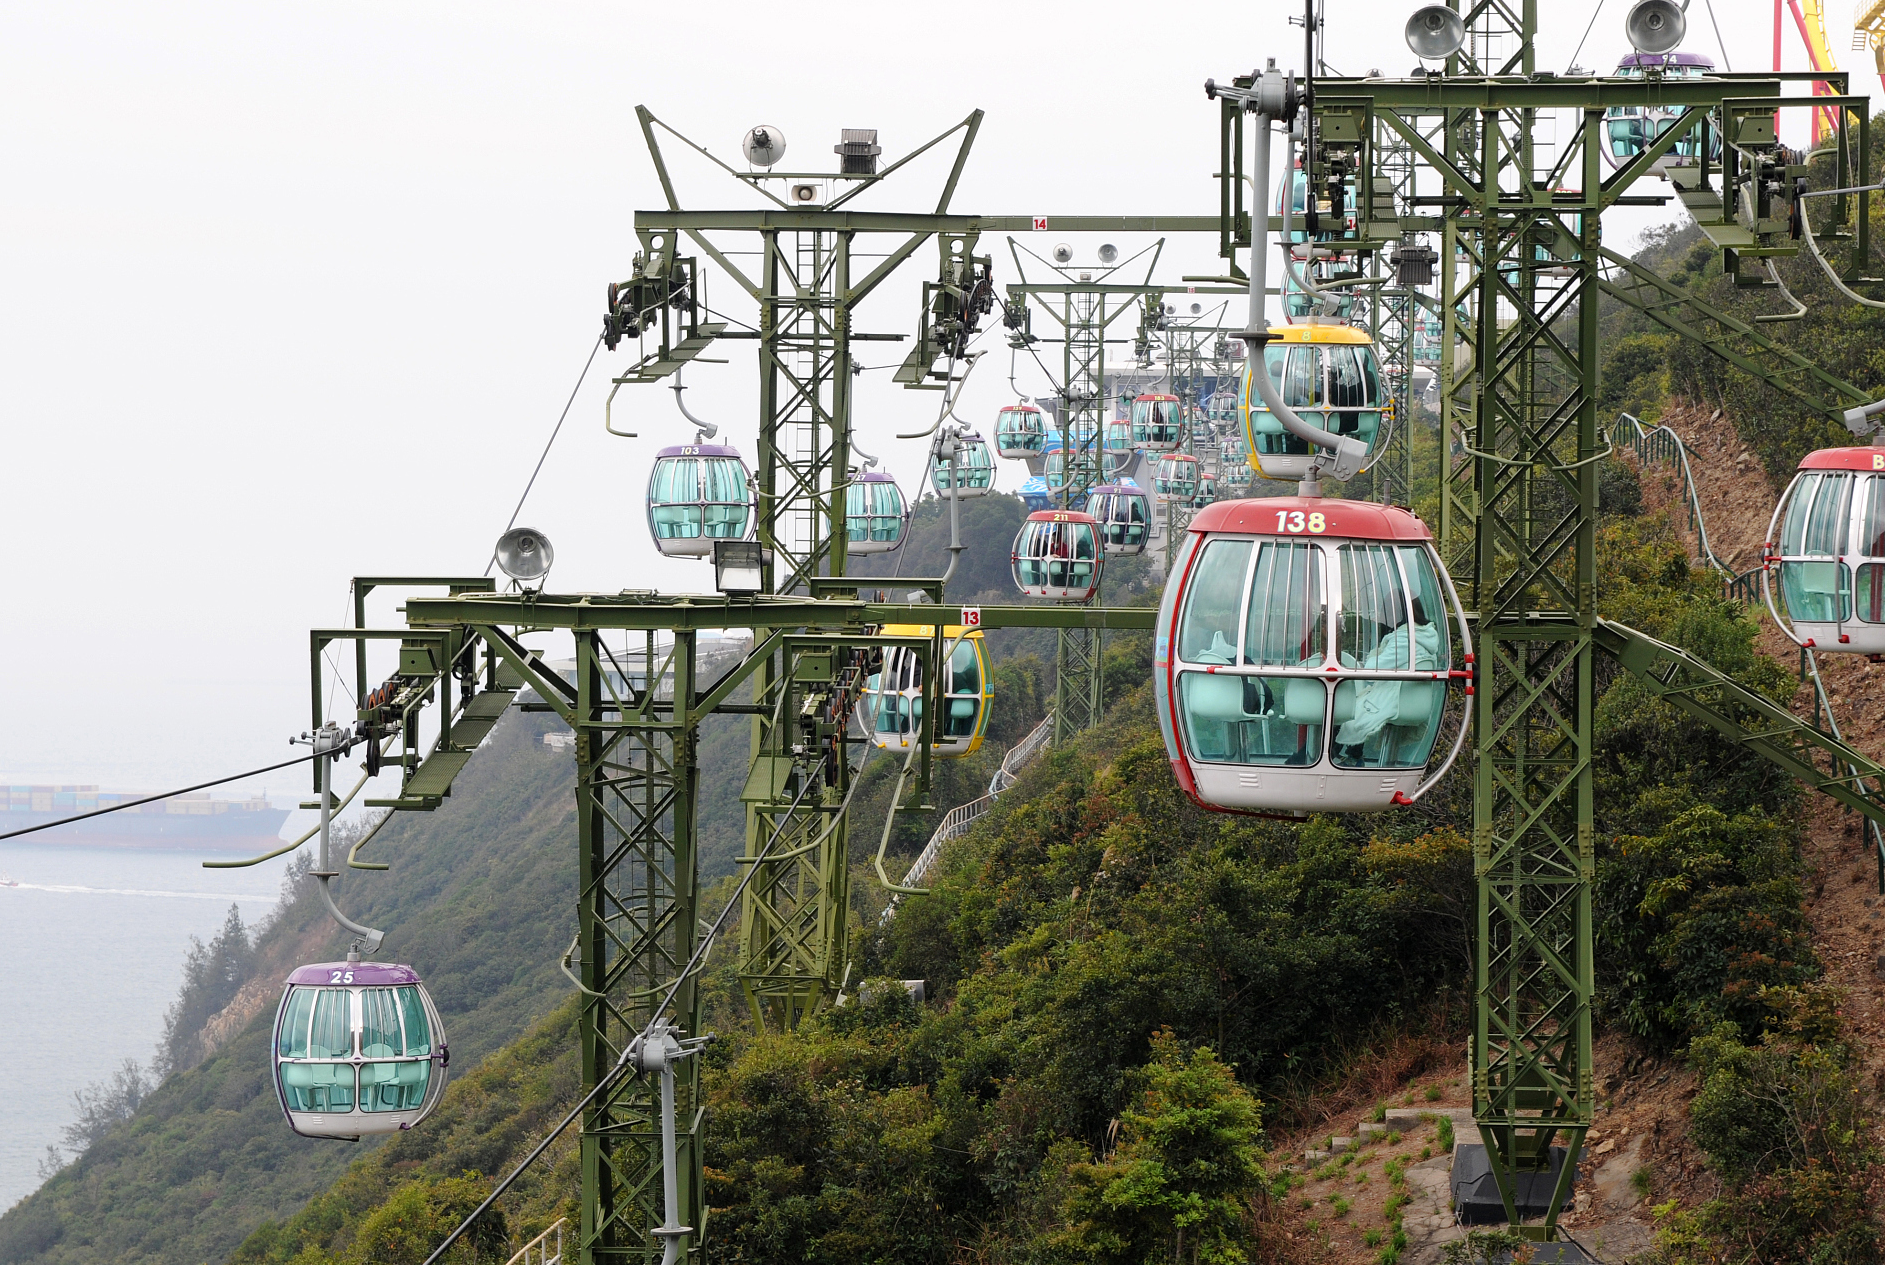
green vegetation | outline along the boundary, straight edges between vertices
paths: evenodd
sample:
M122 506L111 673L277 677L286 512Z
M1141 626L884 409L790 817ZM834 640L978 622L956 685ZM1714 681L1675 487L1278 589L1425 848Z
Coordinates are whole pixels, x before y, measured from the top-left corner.
M1298 1123L1302 1104L1383 1035L1425 1030L1453 1043L1461 1016L1433 999L1463 991L1475 905L1466 763L1414 811L1298 824L1203 813L1176 791L1150 710L1148 638L1120 635L1105 651L1106 724L1037 763L886 924L867 864L894 776L888 758L865 765L853 828L855 997L788 1034L751 1034L724 946L710 961L703 993L721 1039L703 1054L711 1254L715 1262L984 1262L991 1265L1264 1261L1268 1218L1304 1177L1270 1173L1263 1130ZM178 1000L162 1061L176 1072L142 1102L106 1114L84 1155L0 1221L0 1260L34 1265L103 1260L319 1265L416 1262L578 1096L572 1010L556 961L571 932L574 871L567 760L541 747L545 721L510 716L438 814L397 820L372 848L395 872L340 880L343 905L391 934L392 955L420 964L446 1016L457 1077L433 1120L376 1148L306 1142L283 1128L267 1078L268 998L225 1044L209 1049L202 1021L294 961L339 951L306 891L252 943L239 926L201 949L205 981ZM1876 1261L1879 1164L1868 1143L1869 1096L1820 976L1801 909L1802 796L1793 784L1599 662L1596 686L1598 1015L1663 1050L1686 1050L1703 1076L1693 1127L1724 1187L1708 1206L1663 1213L1665 1261ZM1601 468L1600 605L1605 614L1687 647L1777 700L1794 682L1756 650L1756 623L1696 571L1665 521L1640 517L1641 492L1628 466ZM938 805L979 796L1004 747L1031 729L1052 697L1051 634L998 634L991 744L975 759L939 765ZM1611 313L1604 406L1653 418L1677 390L1741 391L1657 333ZM704 782L702 862L710 909L729 894L745 827L737 797L749 722L724 717L702 732ZM564 1137L457 1253L459 1262L498 1260L575 1206L574 1142ZM951 600L1009 599L1006 558L1021 504L1000 494L962 505L967 554ZM942 570L946 506L920 504L907 553L865 563L866 585ZM1387 1223L1364 1236L1384 1264L1404 1253L1405 1160L1386 1161ZM1649 248L1685 285L1718 286L1712 266L1675 232ZM1156 569L1145 559L1109 570L1109 601L1153 601ZM1523 1244L1475 1231L1446 1260L1489 1262ZM891 850L908 861L936 817L910 812L896 822ZM1800 422L1759 449L1770 467L1821 433ZM1325 1163L1314 1176L1368 1182L1373 1151ZM1432 466L1438 437L1414 427L1423 470ZM1438 1117L1434 1146L1453 1148L1453 1121ZM926 980L928 1002L914 1003L900 979Z
M269 1077L269 1035L279 981L296 962L338 958L346 949L308 883L300 883L293 899L252 945L256 1012L203 1061L170 1077L142 1098L134 1115L103 1130L82 1155L0 1218L0 1260L10 1265L87 1265L104 1260L189 1265L222 1260L263 1221L288 1217L341 1176L369 1146L298 1138L284 1125ZM555 964L573 929L574 831L568 760L541 744L546 720L515 714L503 722L461 775L452 798L436 813L404 815L384 828L366 855L393 865L389 874L344 871L336 883L338 901L351 915L388 932L384 958L417 963L442 1013L458 1078L514 1039L570 992ZM230 928L203 951L211 961L239 958ZM186 990L172 1015L214 1003ZM165 1042L183 1057L188 1041Z
M1823 986L1770 989L1766 1000L1775 1020L1758 1042L1746 1041L1737 1025L1725 1021L1690 1044L1689 1055L1703 1081L1690 1109L1693 1136L1725 1183L1724 1194L1692 1210L1662 1209L1659 1247L1665 1265L1704 1265L1732 1252L1734 1258L1789 1265L1808 1262L1873 1263L1885 1256L1885 1229L1879 1218L1885 1175L1874 1139L1860 1052L1843 1039L1839 993Z

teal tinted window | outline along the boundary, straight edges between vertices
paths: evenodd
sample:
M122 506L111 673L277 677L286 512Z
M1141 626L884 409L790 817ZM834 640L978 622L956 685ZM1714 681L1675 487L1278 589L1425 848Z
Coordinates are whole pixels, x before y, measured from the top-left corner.
M1444 681L1350 680L1337 684L1332 721L1335 727L1331 748L1332 762L1340 768L1417 768L1426 765L1438 734L1445 701Z
M1784 556L1801 554L1807 519L1822 478L1817 471L1805 473L1798 477L1790 496L1781 534L1781 552Z
M353 1054L349 991L342 989L313 989L314 1004L306 1057L315 1058L349 1058Z
M1180 712L1186 728L1187 744L1196 758L1207 762L1265 765L1304 766L1315 764L1320 758L1326 691L1322 681L1305 677L1211 674L1193 671L1180 674Z
M1782 562L1780 566L1783 597L1789 616L1796 621L1829 623L1851 618L1850 569L1843 564L1829 560Z
M418 987L407 986L397 989L403 1030L405 1038L405 1053L409 1056L429 1056L432 1052L432 1040L428 1021Z
M1450 641L1446 631L1446 604L1430 553L1426 549L1415 546L1402 546L1399 550L1404 572L1410 582L1412 614L1415 626L1431 624L1435 630L1432 666L1434 670L1450 669Z
M1249 540L1211 540L1196 563L1189 584L1179 632L1178 658L1192 663L1231 664L1236 661L1241 600L1253 545Z
M1855 539L1849 552L1870 557L1885 557L1885 476L1872 476L1860 481L1856 511Z
M404 1046L399 1009L393 988L370 988L361 992L362 1019L361 1054L368 1059L394 1057L403 1054Z
M1885 623L1885 563L1872 562L1861 565L1856 570L1857 581L1856 590L1858 619L1870 623Z
M279 1067L283 1095L290 1111L331 1113L352 1111L355 1097L355 1074L352 1065L345 1063L281 1063Z
M307 1058L308 1031L313 1008L315 989L298 987L291 990L284 1012L278 1048L279 1056L286 1058Z
M1322 554L1316 545L1302 541L1263 542L1251 582L1245 621L1243 662L1271 666L1320 666L1326 654L1326 607L1322 591Z

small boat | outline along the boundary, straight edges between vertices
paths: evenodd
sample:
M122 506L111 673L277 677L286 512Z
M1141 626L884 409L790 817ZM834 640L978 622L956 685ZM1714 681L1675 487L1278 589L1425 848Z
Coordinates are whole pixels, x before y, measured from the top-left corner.
M4 873L0 873L0 887L20 887L19 883L8 875Z

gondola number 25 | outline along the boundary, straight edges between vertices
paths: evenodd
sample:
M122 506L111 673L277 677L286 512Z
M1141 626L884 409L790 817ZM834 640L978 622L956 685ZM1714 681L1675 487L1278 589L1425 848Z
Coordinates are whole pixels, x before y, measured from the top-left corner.
M353 982L354 974L353 970L330 970L330 984L349 984Z
M1277 531L1302 532L1306 530L1311 533L1318 534L1323 533L1327 526L1324 514L1319 512L1307 513L1299 511L1277 511Z

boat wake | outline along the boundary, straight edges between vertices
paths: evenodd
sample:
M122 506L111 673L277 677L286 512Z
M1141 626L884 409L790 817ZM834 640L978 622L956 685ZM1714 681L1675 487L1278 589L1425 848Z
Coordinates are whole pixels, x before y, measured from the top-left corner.
M74 885L15 883L5 890L40 891L53 893L196 899L223 901L258 901L275 902L277 894L172 891L140 889L107 889Z

